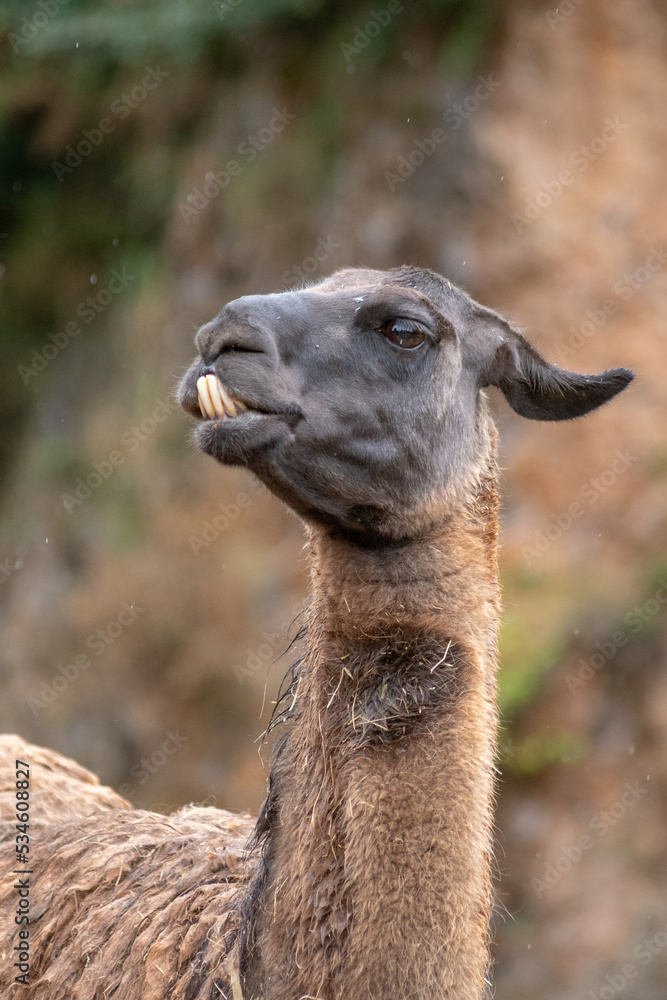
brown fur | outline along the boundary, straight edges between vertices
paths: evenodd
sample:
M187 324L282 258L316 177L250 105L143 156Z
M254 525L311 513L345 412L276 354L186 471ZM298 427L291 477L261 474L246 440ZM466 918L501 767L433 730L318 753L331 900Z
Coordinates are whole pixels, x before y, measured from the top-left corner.
M267 821L268 848L257 880L261 882L254 940L242 958L250 995L286 1000L308 995L327 1000L338 998L414 997L471 998L481 996L488 959L486 936L490 906L489 870L495 728L495 641L497 597L495 573L496 502L488 480L476 506L452 518L448 532L396 553L361 553L344 544L314 540L313 599L310 651L298 674L298 698L293 733L277 755L272 774L279 813ZM364 714L369 684L388 709L374 728ZM395 660L404 660L404 670L389 682L381 670L375 675L370 666L384 657Z
M0 739L0 823L13 822L16 805L16 761L29 762L31 767L30 782L30 821L32 827L82 819L100 810L131 809L131 804L111 789L101 785L98 777L77 763L48 750L28 743L17 735L2 735Z
M201 448L224 463L246 465L303 517L310 533L311 585L307 654L296 667L270 772L269 792L250 840L251 822L218 810L188 808L169 818L135 810L81 768L48 751L7 741L0 797L4 841L0 910L7 927L17 904L11 876L13 756L30 761L36 807L31 832L31 999L40 1000L385 1000L481 1000L488 963L497 619L497 507L495 433L480 387L497 384L517 412L532 419L555 420L581 416L622 390L633 374L620 368L597 376L574 375L547 363L508 323L432 272L404 267L390 272L347 270L311 289L236 300L198 333L199 356L182 381L180 400L200 420L196 383L212 376L245 406L240 416L208 415L196 433ZM12 943L4 940L0 975L3 997L16 998ZM407 325L422 340L414 350L402 342Z
M14 982L13 936L4 933L0 950L0 985L3 998L28 996L33 1000L102 1000L115 995L125 1000L227 996L216 991L216 982L228 985L234 969L237 916L230 902L253 868L244 858L243 847L254 825L251 818L209 808L188 807L169 817L135 809L74 762L14 737L0 737L0 751L3 763L2 820L0 827L0 911L6 926L13 918L18 899L14 886L14 760L30 762L31 782L31 859L30 990Z

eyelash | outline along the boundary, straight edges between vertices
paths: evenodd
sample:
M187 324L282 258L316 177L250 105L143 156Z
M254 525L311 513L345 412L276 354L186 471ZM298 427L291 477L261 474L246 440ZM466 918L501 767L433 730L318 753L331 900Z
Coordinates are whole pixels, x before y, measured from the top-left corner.
M422 325L416 321L406 318L396 317L386 322L380 326L379 331L385 338L390 343L402 350L418 350L427 342L428 336ZM401 340L409 341L419 338L417 343L400 343ZM398 327L398 330L390 331L391 327Z

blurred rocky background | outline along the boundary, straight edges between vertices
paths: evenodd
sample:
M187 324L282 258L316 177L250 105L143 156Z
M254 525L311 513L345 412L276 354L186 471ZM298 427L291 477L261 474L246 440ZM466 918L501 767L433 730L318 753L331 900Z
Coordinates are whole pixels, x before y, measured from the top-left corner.
M553 426L522 421L494 394L504 469L502 576L504 586L495 982L497 1000L665 1000L667 982L667 440L666 436L667 308L667 9L660 0L566 0L557 8L539 0L381 0L374 5L356 0L6 1L0 7L0 355L2 366L0 461L0 726L77 758L141 806L164 809L193 800L254 811L262 798L267 750L260 738L291 656L305 594L303 535L298 521L240 471L220 469L193 449L188 418L173 403L174 386L193 355L192 334L231 297L297 286L349 263L384 268L405 262L433 267L515 321L548 356L574 371L597 372L617 364L637 368L637 381L613 405L577 423Z

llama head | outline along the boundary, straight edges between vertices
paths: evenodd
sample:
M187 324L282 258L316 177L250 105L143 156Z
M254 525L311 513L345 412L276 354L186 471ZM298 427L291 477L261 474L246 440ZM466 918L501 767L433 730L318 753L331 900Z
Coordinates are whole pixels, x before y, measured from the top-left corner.
M309 288L273 294L245 296L230 303L196 334L199 354L180 385L179 398L185 409L200 420L195 439L202 450L225 464L246 466L306 521L367 540L412 537L424 533L442 512L443 498L468 493L488 465L492 433L482 388L497 385L517 414L533 419L550 421L579 417L609 400L630 382L634 373L622 368L589 377L567 372L545 361L509 323L433 272L405 267L386 272L348 268Z

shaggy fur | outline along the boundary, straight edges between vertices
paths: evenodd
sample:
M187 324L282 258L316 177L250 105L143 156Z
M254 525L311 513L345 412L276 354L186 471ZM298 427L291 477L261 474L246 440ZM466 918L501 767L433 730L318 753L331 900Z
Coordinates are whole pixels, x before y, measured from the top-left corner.
M188 807L169 817L135 809L75 762L12 736L0 739L3 781L0 803L1 909L4 920L12 919L18 898L11 888L14 882L14 759L31 762L31 917L30 934L31 970L29 991L14 982L12 938L4 933L0 950L2 997L30 996L31 1000L101 1000L114 996L128 1000L151 1000L226 997L232 1000L231 982L238 979L238 961L234 947L238 921L232 902L240 885L246 884L254 865L244 859L243 848L255 821L217 809Z
M16 760L30 763L30 820L32 828L82 819L99 811L132 809L131 804L111 789L101 785L97 777L77 763L43 748L32 745L15 735L0 736L0 829L4 829L4 824L13 822L16 806Z
M303 518L310 536L311 584L307 652L295 668L278 720L286 725L272 758L268 794L253 833L249 821L212 809L187 809L169 818L136 811L72 762L26 745L19 749L36 776L31 919L32 989L34 1000L215 1000L481 1000L487 971L494 756L496 636L498 615L496 435L481 388L496 384L518 414L553 421L582 415L616 394L633 378L622 368L593 377L567 373L546 362L507 322L434 273L405 267L391 272L346 270L312 288L233 301L197 334L199 356L181 383L180 401L200 422L196 437L202 449L223 463L246 465ZM196 392L205 375L244 406L239 414L202 417ZM9 941L2 946L2 996L17 997ZM9 925L15 903L10 875L3 874L0 907ZM0 799L8 847L14 837L10 798ZM12 791L14 747L8 747L6 791Z

